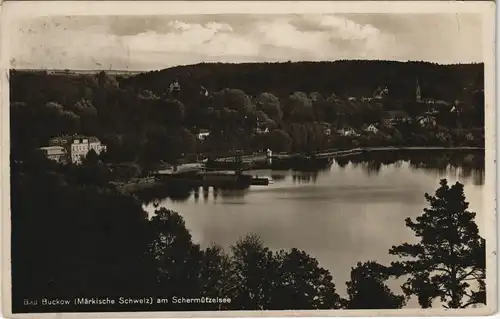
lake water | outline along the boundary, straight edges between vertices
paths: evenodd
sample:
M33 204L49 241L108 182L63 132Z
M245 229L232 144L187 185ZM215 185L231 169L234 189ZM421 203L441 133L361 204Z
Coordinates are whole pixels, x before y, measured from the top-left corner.
M471 210L478 213L476 220L481 230L482 222L484 167L476 165L472 168L460 165L427 165L407 159L389 161L384 164L379 161L335 162L330 169L319 173L262 171L252 173L261 176L275 176L275 182L268 186L254 186L244 191L219 191L215 193L211 189L207 195L200 191L198 199L194 194L182 200L162 199L158 206L177 211L183 216L194 240L205 247L214 242L227 248L247 233L256 233L270 249L277 250L295 247L305 251L318 260L321 266L330 270L340 294L345 295L345 282L349 279L351 267L359 261L373 260L387 265L394 258L387 253L392 245L415 241L413 234L405 225L404 218L419 216L427 205L424 193L435 193L440 179L445 178L451 183L459 181L465 185L465 192ZM155 208L150 204L145 208L152 213ZM466 162L472 155L463 155Z

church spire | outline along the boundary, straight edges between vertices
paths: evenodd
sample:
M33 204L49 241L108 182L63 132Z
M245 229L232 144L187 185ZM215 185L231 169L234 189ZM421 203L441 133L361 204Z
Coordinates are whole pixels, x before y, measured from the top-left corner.
M417 77L416 82L416 101L419 102L421 101L421 90L418 79Z

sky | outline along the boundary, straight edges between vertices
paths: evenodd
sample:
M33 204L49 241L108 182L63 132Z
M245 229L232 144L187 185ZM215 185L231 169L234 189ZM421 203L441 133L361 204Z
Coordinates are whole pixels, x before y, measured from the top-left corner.
M126 70L138 71L162 69L168 67L206 62L225 62L330 61L342 59L376 59L406 61L410 60L429 61L443 64L456 63L483 62L482 25L481 15L472 13L452 14L448 13L426 14L379 13L375 14L283 14L253 15L249 14L136 16L64 16L34 17L16 21L10 32L10 60L12 68L29 69Z

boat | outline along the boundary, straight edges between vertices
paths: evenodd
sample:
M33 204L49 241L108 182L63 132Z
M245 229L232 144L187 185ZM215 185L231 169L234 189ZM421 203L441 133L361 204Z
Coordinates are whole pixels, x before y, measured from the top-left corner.
M213 170L248 170L252 168L250 163L241 162L227 161L213 161L208 160L205 164L206 169Z
M174 185L193 187L213 187L225 189L237 189L248 188L252 182L252 176L226 171L211 171L206 172L193 172L177 174L166 174L161 177L164 182L176 186Z
M251 183L251 185L258 185L265 186L269 185L270 181L268 178L264 177L253 177Z

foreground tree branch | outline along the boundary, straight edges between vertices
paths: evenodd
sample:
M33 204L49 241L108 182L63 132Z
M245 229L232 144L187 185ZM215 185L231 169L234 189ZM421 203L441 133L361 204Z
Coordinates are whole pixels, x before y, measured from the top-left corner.
M424 214L416 218L416 222L407 217L406 225L414 231L419 240L418 244L411 244L405 243L390 249L390 253L403 259L392 264L392 271L397 277L406 276L407 280L402 288L407 296L416 295L421 306L425 308L431 307L433 301L437 298L448 308L463 308L480 303L486 304L485 283L485 240L479 235L478 228L474 220L476 214L467 210L469 205L465 200L463 185L458 182L450 187L446 180L441 180L440 185L434 196L424 194L431 207L424 209Z

